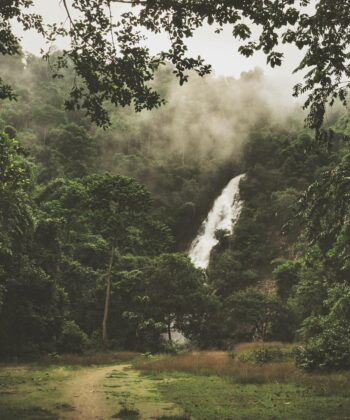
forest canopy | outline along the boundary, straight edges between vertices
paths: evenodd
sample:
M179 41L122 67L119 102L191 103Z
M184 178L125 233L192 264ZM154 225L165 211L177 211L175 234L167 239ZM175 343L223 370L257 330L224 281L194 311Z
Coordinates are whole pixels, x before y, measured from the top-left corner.
M267 63L273 67L281 64L284 58L282 44L291 44L303 51L303 57L294 70L302 72L305 81L294 86L294 96L306 95L305 108L309 109L308 125L318 131L322 126L327 104L333 104L337 98L345 104L349 83L349 15L343 12L349 7L348 0L266 0L232 1L170 0L82 0L62 1L66 14L66 21L47 24L40 15L31 12L31 6L35 5L35 0L5 0L1 6L0 53L8 55L19 54L20 42L11 25L16 19L25 30L34 29L44 36L50 46L59 37L68 37L71 45L51 63L55 77L62 77L62 70L72 63L76 75L66 102L67 109L83 109L98 125L107 126L111 122L105 106L106 101L118 106L134 105L136 110L156 108L163 103L163 98L152 85L154 74L164 63L171 62L174 66L174 71L181 85L188 80L188 72L193 70L202 75L208 74L212 68L200 57L188 57L186 40L204 25L211 25L214 32L220 33L226 25L232 27L232 36L242 41L238 52L248 57L260 50L266 55ZM170 41L170 48L152 56L145 40L145 32L167 33ZM0 97L15 99L15 91L0 75ZM114 3L129 4L132 8L120 16L113 16L112 7ZM46 53L45 57L49 60L50 54Z

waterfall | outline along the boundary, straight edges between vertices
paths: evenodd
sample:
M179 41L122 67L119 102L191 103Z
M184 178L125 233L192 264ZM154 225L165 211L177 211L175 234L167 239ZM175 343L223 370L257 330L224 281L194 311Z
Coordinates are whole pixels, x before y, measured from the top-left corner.
M210 254L213 248L218 242L214 235L217 230L226 230L232 233L234 225L238 218L242 207L242 202L239 196L239 183L244 174L233 178L223 190L220 195L215 201L213 206L206 219L203 223L198 234L191 244L188 254L194 265L199 268L207 268L209 264ZM181 332L173 328L172 329L173 342L179 344L183 344L188 341ZM167 334L162 334L165 341L169 341Z
M215 201L213 206L206 219L203 223L198 234L190 246L189 255L194 265L199 268L207 268L209 264L210 254L213 248L219 242L215 237L215 232L218 230L226 230L231 233L233 232L233 228L239 216L242 207L242 203L239 196L239 182L244 175L239 175L231 180L221 193L221 194Z

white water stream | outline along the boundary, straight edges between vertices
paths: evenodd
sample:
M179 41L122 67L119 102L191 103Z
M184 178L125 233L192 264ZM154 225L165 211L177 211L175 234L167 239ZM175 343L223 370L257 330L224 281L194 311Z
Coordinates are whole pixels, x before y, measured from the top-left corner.
M194 265L199 268L207 268L209 264L210 254L213 248L219 242L215 237L215 232L218 230L227 230L232 234L234 226L240 214L242 206L242 202L239 195L239 182L244 175L239 175L231 180L223 190L220 196L215 201L213 206L206 219L203 223L197 236L192 243L189 251L189 255Z
M206 219L203 223L198 234L192 243L188 254L195 266L199 268L207 268L209 264L210 254L213 248L218 242L214 235L217 230L226 230L232 233L235 224L240 214L242 206L242 202L239 195L239 185L240 179L245 175L239 175L231 180L223 190L220 195L215 201L213 206ZM187 340L181 332L172 328L172 341L178 344L184 344ZM164 341L168 341L168 334L163 334Z

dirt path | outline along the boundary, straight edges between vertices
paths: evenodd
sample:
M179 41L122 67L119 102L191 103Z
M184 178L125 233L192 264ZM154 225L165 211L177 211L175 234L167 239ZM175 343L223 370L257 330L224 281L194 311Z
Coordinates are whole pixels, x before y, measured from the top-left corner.
M173 404L163 400L156 386L156 381L140 375L140 373L132 369L130 365L118 365L114 366L89 368L77 373L77 377L66 383L66 397L70 400L74 410L65 413L61 418L75 420L105 420L113 418L120 419L124 418L149 420L161 417L169 417L183 414L182 410Z
M66 419L88 420L97 419L106 419L111 417L112 413L109 404L106 404L106 398L103 391L103 382L105 378L113 369L113 367L105 367L101 368L97 367L87 369L82 372L77 371L77 377L70 381L66 385L66 394L70 401L72 401L72 406L74 407L74 411L68 412L62 417Z

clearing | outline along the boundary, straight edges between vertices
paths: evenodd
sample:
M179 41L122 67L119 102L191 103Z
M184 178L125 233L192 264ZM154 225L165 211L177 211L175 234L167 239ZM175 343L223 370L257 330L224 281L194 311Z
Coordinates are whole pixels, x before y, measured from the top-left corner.
M50 365L34 364L0 365L0 420L36 420L40 419L91 420L125 419L134 420L150 419L157 420L177 420L288 419L293 420L302 418L319 420L321 412L322 419L350 419L350 372L307 373L297 370L291 358L292 346L275 343L265 344L261 350L254 344L236 346L234 357L224 352L196 352L173 356L160 355L152 357L146 357L116 353L96 356L78 356L61 359ZM258 355L259 364L255 359Z

